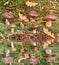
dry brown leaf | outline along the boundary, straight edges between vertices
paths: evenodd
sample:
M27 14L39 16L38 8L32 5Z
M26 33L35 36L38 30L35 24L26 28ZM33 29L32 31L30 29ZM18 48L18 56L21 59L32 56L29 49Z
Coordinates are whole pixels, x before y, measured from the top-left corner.
M49 46L47 45L53 44L51 43L55 41L51 41L54 39L48 39L44 42L43 47L43 48L47 48Z
M29 22L28 18L19 12L18 14L19 16L19 20L21 20L25 22Z
M32 2L29 1L26 1L25 4L30 7L34 7L39 3L34 2L30 1Z
M43 48L47 48L48 46L47 42L44 42L43 47Z
M50 33L52 32L50 31L46 28L43 28L43 32L49 36L52 36L50 37L55 38L54 33Z
M47 48L49 45L50 44L52 43L48 41L46 41L45 43L44 41L43 48Z

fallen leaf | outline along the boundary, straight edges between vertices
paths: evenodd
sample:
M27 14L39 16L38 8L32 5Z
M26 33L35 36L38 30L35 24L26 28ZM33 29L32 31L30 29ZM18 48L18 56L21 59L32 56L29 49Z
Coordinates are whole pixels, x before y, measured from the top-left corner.
M19 21L29 22L28 18L19 12L18 14L19 16Z
M51 42L55 42L51 40L53 39L48 39L44 42L43 47L43 48L47 48L48 46L49 45L53 43Z
M25 4L30 7L34 7L39 3L34 2L30 1L32 2L29 1L26 1Z
M53 38L55 38L54 33L53 33L46 28L43 28L43 32L49 36Z

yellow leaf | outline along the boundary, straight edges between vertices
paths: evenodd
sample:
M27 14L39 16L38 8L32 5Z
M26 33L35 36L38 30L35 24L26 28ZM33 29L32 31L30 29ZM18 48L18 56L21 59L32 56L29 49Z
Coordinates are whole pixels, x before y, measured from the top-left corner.
M30 1L32 2L29 1L26 1L25 4L30 7L34 7L39 3L34 2Z
M47 42L44 42L43 47L43 48L47 48L48 46Z
M43 32L49 36L52 36L50 37L55 38L54 34L52 32L51 34L51 30L50 32L47 28L43 28Z
M47 40L47 44L51 44L52 43L51 40Z
M47 45L53 44L51 43L55 41L52 39L48 39L44 42L43 47L43 48L47 48L49 46ZM53 40L53 41L52 42L52 40Z
M24 22L29 22L28 18L19 12L18 14L19 16L19 20L26 21Z

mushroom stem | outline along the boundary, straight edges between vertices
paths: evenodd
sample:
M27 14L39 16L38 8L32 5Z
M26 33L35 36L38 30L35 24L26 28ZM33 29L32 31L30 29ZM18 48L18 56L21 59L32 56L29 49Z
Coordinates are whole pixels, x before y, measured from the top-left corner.
M6 25L10 25L10 23L8 19L6 19L5 23Z
M0 33L0 35L4 40L5 38L3 35L3 34Z
M36 30L35 28L33 31L33 32L35 35L37 31Z
M12 63L9 64L12 65Z
M30 19L33 23L35 20L34 19L30 17Z
M8 0L8 1L4 3L4 5L8 5L9 4L11 0Z
M11 28L11 33L14 33L14 28L17 26L15 24L11 24L10 26Z
M14 45L12 41L11 43L11 47L14 48Z
M50 21L46 22L46 26L49 27L53 26L52 25L52 23L53 22Z
M13 42L11 42L11 45L12 51L16 51L16 49Z
M11 28L11 33L14 33L14 28Z
M21 22L20 21L20 25L23 29L24 28L24 24Z
M9 52L10 54L10 51L8 50L4 51L6 52L6 57L10 56Z
M36 46L37 45L36 42L33 42L33 45Z

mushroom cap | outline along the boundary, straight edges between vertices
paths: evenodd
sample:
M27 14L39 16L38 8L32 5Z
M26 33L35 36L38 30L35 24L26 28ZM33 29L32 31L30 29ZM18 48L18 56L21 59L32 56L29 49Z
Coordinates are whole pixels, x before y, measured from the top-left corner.
M13 57L4 57L6 58L2 58L2 61L6 64L11 63L13 61Z
M11 13L5 12L1 14L3 15L2 16L7 19L13 19L14 17Z
M33 29L37 29L38 28L38 24L33 24L31 28Z
M47 58L47 62L53 62L54 61L56 57L53 57L51 56Z
M38 17L38 13L35 11L31 11L27 13L29 14L28 15L32 17Z
M15 52L16 50L15 46L14 48L11 49L12 52Z
M36 57L34 56L30 56L32 57L28 59L29 64L37 64L37 60L38 61Z
M39 50L37 46L33 45L34 46L31 46L32 51L38 51Z
M15 28L17 26L15 24L11 24L10 26L11 28Z
M54 15L48 15L42 18L44 19L42 20L47 21L52 20L52 21L57 19L58 17Z
M11 11L15 9L12 7L6 7L6 11L7 10Z

